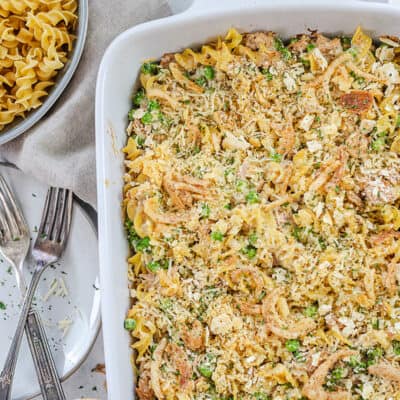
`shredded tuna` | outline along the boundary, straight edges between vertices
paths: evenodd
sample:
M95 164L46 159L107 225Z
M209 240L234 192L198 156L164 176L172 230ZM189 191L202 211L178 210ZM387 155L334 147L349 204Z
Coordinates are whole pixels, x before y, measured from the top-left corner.
M139 378L137 387L136 392L140 400L153 400L154 398L154 392L150 384L150 373L149 371L145 371L145 372L141 374Z
M182 339L187 347L191 350L196 351L202 350L204 347L204 329L200 321L195 320L191 327L185 326L182 331Z
M272 32L256 32L254 33L248 33L243 36L243 44L253 50L255 50L259 49L261 44L262 45L266 47L265 48L270 50L274 50L274 40L276 35Z
M175 53L167 53L162 56L160 61L160 65L162 68L166 68L168 67L170 63L175 61Z

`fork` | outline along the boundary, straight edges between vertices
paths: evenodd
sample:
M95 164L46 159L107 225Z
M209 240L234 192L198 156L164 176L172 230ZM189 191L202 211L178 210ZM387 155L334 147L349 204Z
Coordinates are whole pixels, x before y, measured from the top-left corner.
M25 325L28 318L29 327L40 320L35 318L35 314L30 312L32 301L41 276L47 266L57 261L60 257L66 245L70 227L72 211L72 192L66 189L50 188L47 195L41 222L32 252L32 256L36 264L29 287L26 291L18 324L6 360L3 370L0 375L0 400L10 400L12 383L15 372L16 363ZM45 392L45 400L65 399L60 385L54 386L55 380L45 380L49 378L48 371L42 370L43 360L40 360L35 366L37 370L41 387ZM16 220L6 219L3 216L0 220L0 243L16 239L12 236L18 226ZM45 331L36 326L29 330L33 337L32 343L39 348L46 348L39 340Z
M0 175L0 204L1 208L0 217L0 233L15 240L0 240L0 252L15 270L16 274L17 283L22 296L26 293L26 285L23 274L23 264L29 249L30 241L29 229L22 211L17 202L14 195L1 174ZM35 309L31 308L29 312L25 329L42 393L45 400L56 399L65 399L63 391L41 320ZM4 227L9 227L9 232L5 231Z

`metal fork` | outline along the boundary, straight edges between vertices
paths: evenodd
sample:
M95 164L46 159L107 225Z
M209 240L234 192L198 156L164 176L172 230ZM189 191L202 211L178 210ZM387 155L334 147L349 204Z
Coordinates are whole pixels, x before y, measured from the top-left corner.
M0 252L4 258L8 261L15 270L17 282L19 288L22 296L26 293L26 285L23 274L23 267L26 256L29 249L30 241L29 229L22 211L17 202L14 195L0 173ZM33 307L29 312L25 329L28 341L37 373L44 400L57 399L66 399L63 391L42 322L38 314Z
M50 188L48 192L40 226L36 240L32 251L32 255L36 265L32 277L31 281L24 298L20 318L6 360L3 370L0 375L0 400L11 400L11 390L17 359L26 321L29 320L28 328L33 337L32 343L35 347L46 348L39 338L44 334L44 330L34 324L40 321L34 314L30 312L33 297L41 276L46 267L59 259L66 245L70 227L72 211L72 192L66 189ZM37 364L35 363L44 396L47 400L66 399L62 391L61 384L57 386L54 376L49 375L49 369L43 370L44 360L39 360ZM14 239L13 234L18 228L17 219L12 221L11 215L6 213L8 209L4 206L7 218L0 219L0 243L9 242Z

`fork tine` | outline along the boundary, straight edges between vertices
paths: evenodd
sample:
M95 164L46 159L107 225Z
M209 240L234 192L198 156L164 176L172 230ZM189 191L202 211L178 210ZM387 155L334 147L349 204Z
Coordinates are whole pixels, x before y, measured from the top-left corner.
M64 212L66 207L66 202L68 191L67 189L60 189L58 198L55 221L52 234L52 238L56 241L60 240L59 239L61 229L64 217Z
M0 233L2 238L6 240L10 240L11 238L11 231L9 227L8 223L3 214L1 210L0 213Z
M23 233L26 229L27 224L21 209L10 189L10 188L2 175L0 173L0 191L2 187L3 188L6 195L10 204L20 233Z
M2 205L4 213L4 219L6 219L8 223L8 225L10 232L13 237L16 237L22 233L19 228L14 214L11 210L9 206L9 203L6 198L6 194L4 186L5 181L0 179L0 202Z
M48 192L46 198L45 206L39 230L38 237L45 237L49 239L51 238L51 234L55 219L59 189L57 188L51 187Z
M65 209L62 227L61 227L59 235L59 241L63 247L64 247L67 241L71 223L72 212L73 200L73 193L71 190L67 190L65 204Z

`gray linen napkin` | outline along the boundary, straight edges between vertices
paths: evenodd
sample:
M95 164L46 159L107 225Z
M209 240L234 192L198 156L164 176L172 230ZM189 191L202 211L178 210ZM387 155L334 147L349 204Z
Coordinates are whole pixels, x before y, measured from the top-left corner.
M100 62L105 50L115 36L129 28L144 21L168 16L171 12L166 0L89 0L89 26L86 46L80 64L72 81L56 105L46 117L29 131L15 140L0 147L0 158L15 164L23 171L50 185L66 187L72 189L81 199L96 207L95 129L94 124L95 87L97 74Z

